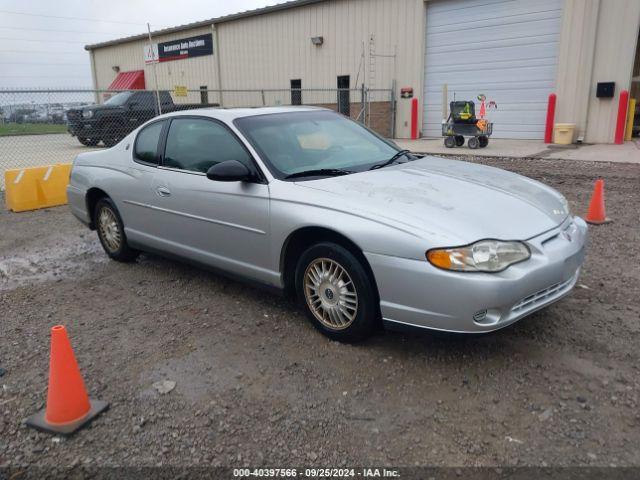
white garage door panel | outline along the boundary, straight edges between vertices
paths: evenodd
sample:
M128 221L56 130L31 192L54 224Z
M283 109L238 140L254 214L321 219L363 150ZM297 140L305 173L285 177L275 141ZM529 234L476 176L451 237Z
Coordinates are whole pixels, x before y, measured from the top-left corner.
M442 85L448 84L449 100L474 100L481 92L498 104L498 110L489 112L490 120L494 122L494 136L500 138L543 138L548 94L554 91L558 49L564 0L435 0L427 2L427 14L423 135L440 137L442 117Z

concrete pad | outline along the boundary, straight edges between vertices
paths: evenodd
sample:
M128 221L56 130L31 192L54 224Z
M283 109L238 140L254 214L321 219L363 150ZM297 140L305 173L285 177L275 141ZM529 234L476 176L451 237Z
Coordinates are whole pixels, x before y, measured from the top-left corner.
M444 147L443 138L427 139L410 140L400 139L394 140L401 148L410 150L418 153L460 155L465 155L493 157L510 157L519 158L534 157L547 150L547 146L542 141L531 140L489 139L489 145L485 148L479 148L475 150L470 149L465 145L461 147L450 148Z
M553 152L549 157L565 160L604 161L620 163L631 163L640 164L640 140L626 142L622 145L601 144L593 145L585 145L573 150L561 150Z
M629 141L622 145L605 144L591 145L571 145L567 146L553 145L547 145L539 140L528 140L490 139L489 145L483 149L472 150L465 146L449 149L444 146L442 138L435 139L422 139L414 140L398 139L394 140L400 148L407 149L417 153L441 155L462 155L486 157L538 158L565 160L600 161L622 163L631 163L640 164L640 140Z

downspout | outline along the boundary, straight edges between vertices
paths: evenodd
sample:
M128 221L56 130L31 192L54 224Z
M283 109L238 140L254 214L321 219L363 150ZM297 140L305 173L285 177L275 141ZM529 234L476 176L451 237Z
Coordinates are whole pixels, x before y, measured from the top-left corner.
M220 53L218 30L215 24L212 24L211 27L213 32L215 44L215 48L214 52L216 69L217 89L219 90L219 101L220 107L224 107L222 89L223 89L222 84L221 68Z
M94 50L90 50L90 60L92 79L94 94L95 103L97 104L100 103L99 92L98 93L99 87L97 81L97 76L95 60L94 55Z
M600 0L596 1L595 28L595 32L592 47L592 52L590 69L589 74L589 85L587 103L587 108L585 109L584 128L582 135L577 138L578 143L583 143L588 131L589 113L592 103L591 92L592 94L592 85L594 73L597 40L598 34L598 29L600 14Z

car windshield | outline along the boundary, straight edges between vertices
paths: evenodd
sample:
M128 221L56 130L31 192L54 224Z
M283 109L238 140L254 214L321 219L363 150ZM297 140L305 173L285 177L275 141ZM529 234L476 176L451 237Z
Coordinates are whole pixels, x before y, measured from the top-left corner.
M120 106L126 103L126 102L133 94L133 92L126 91L128 92L122 92L118 93L110 98L104 102L104 105L115 106Z
M357 123L337 113L328 111L305 111L252 116L239 118L234 122L265 161L274 175L281 179L307 171L344 172L349 173L367 170L375 165L388 160L398 152L398 148Z

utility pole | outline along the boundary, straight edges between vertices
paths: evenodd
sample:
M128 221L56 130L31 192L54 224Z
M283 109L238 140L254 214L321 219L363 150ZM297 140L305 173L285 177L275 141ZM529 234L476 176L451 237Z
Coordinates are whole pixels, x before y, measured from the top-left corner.
M150 25L147 21L148 32L149 46L151 54L154 77L156 98L158 115L162 114L159 94L158 87L158 82L156 66L156 60L154 57L154 52L150 27Z

